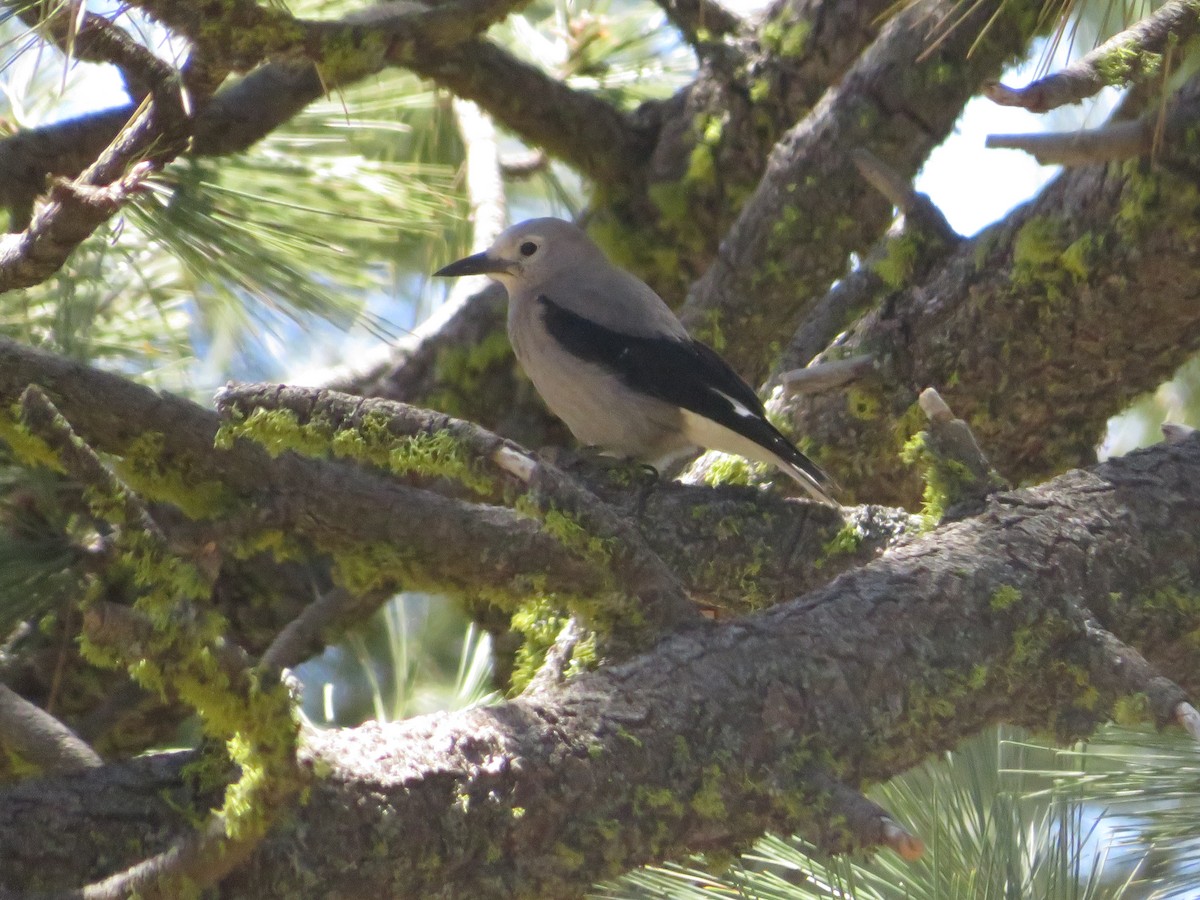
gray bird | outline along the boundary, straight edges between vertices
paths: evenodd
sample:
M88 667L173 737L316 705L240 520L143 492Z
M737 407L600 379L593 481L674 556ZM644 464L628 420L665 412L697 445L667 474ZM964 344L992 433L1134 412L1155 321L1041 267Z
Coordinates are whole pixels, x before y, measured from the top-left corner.
M709 448L774 465L800 483L817 500L834 503L827 490L831 480L767 420L761 400L714 350L691 338L671 310L648 285L608 261L601 250L575 225L555 218L537 218L511 226L487 250L454 262L434 274L449 277L484 274L504 285L509 297L507 331L517 358L548 406L582 443L662 467L699 448Z

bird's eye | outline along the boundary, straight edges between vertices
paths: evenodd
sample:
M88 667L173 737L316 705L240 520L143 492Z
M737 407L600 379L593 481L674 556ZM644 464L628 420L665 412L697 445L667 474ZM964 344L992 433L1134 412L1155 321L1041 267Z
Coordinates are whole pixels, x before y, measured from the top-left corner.
M526 241L520 245L519 250L522 256L527 257L534 255L538 248L538 245L532 241Z

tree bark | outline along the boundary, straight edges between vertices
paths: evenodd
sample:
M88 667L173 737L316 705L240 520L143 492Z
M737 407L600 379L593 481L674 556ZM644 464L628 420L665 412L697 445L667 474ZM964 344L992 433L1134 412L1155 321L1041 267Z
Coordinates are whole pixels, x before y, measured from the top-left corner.
M912 504L920 493L916 474L900 460L899 447L921 424L914 403L922 388L936 386L956 413L967 420L1000 473L1018 483L1093 462L1107 421L1140 394L1155 389L1200 349L1200 312L1194 300L1200 289L1200 258L1194 222L1200 203L1192 182L1193 161L1182 155L1158 169L1138 161L1068 170L1036 198L949 255L924 281L887 294L826 357L871 355L881 367L846 391L794 398L792 411L796 432L810 439L809 451L857 496L877 502Z
M224 896L569 897L633 865L695 851L736 848L768 828L836 841L824 793L831 775L854 787L886 778L997 720L1077 737L1105 719L1120 694L1150 689L1123 676L1098 626L1125 640L1189 691L1200 687L1194 631L1200 623L1200 436L1083 471L1072 472L1036 489L996 495L980 516L940 528L796 600L733 622L694 627L664 639L650 653L498 706L309 735L305 755L315 775L308 801L220 889ZM181 824L181 754L116 764L78 776L20 784L0 792L0 885L63 889L160 849Z

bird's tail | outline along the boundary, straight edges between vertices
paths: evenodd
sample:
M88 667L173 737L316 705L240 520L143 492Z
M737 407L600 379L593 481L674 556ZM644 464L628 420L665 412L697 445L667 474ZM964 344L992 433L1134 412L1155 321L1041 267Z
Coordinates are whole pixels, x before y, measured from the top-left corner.
M832 493L840 489L836 482L787 438L773 426L769 426L773 434L768 446L764 444L764 449L768 449L774 458L772 462L796 481L816 500L831 505L839 505Z
M793 448L794 453L785 458L781 457L778 467L789 475L806 490L811 497L821 502L831 505L839 505L832 492L838 490L838 485L832 478L800 451Z
M686 436L696 446L742 455L747 458L772 465L786 473L801 485L815 500L832 505L839 505L831 493L839 488L833 479L796 447L762 415L741 417L735 424L739 427L736 431L711 419L685 410L683 412Z

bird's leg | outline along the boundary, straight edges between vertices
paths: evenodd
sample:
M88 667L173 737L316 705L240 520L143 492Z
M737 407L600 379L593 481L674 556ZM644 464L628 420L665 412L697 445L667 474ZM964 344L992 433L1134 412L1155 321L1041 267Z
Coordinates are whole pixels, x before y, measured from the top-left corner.
M539 450L539 456L566 472L587 481L602 477L605 481L628 486L635 483L656 481L660 475L653 466L628 457L614 456L597 447L589 446L577 449L557 447L547 447Z

